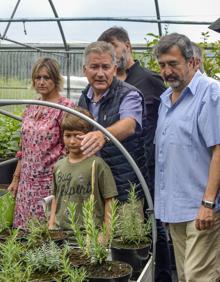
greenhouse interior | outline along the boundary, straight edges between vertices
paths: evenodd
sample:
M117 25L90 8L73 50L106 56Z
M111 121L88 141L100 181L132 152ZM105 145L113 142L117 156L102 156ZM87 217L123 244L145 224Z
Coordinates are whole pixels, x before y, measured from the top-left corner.
M114 81L121 81L125 84L133 85L130 91L137 92L146 105L151 104L151 100L146 100L142 89L126 80L130 70L117 57L117 48L111 40L107 41L114 51L114 60L109 50L95 51L87 49L90 44L107 40L99 38L107 29L114 28L124 31L128 39L122 41L128 50L134 64L138 63L141 68L149 70L159 81L154 80L161 85L161 95L172 83L168 80L162 83L162 63L158 63L158 56L162 59L163 53L155 56L155 46L159 45L161 38L177 33L185 36L200 49L201 72L216 81L220 81L220 35L219 0L212 0L202 3L198 0L181 2L172 0L121 0L120 4L116 0L94 1L78 0L74 1L64 0L15 0L5 1L1 0L0 19L0 281L10 282L47 281L140 282L179 282L173 246L168 223L156 220L154 206L154 194L151 190L154 173L154 155L147 177L135 157L142 157L136 146L143 146L134 144L138 130L134 129L134 139L125 134L125 140L108 127L108 122L118 122L122 110L128 115L131 102L127 102L121 111L122 105L110 104L102 115L103 120L92 112L98 104L108 96ZM106 161L113 179L111 209L107 212L105 193L101 190L98 200L94 200L100 170L106 166L98 167L99 159L95 159L89 168L89 183L87 189L91 193L85 201L77 197L78 207L70 200L83 187L81 174L77 175L79 183L77 187L70 187L71 175L61 175L58 166L75 149L65 142L65 131L80 131L82 120L95 134L90 136L87 130L81 137L74 135L74 142L82 140L80 152L81 159L102 158ZM88 58L92 58L92 54L100 55L97 60L105 76L102 81L93 81L92 70L88 65ZM57 204L56 195L63 197L65 191L58 192L55 181L62 182L63 189L71 190L68 203ZM127 183L131 189L126 191L126 200L120 201L120 176L127 173ZM108 84L102 99L88 98L93 89L92 82L100 88ZM54 228L50 227L54 211L63 212L60 221L68 221L68 228L62 228L55 224L58 220L54 214ZM63 122L68 119L68 115L74 117L73 121L81 123L76 129L66 129ZM99 132L100 143L92 154L92 141L83 138L88 135L95 144L96 137L95 132ZM154 154L154 135L156 128L155 124L150 146L145 145L144 157L151 149ZM54 99L43 99L47 87L54 87ZM163 258L163 247L159 243L161 228L168 248ZM123 230L127 232L125 242L133 246L119 247L115 244L122 239ZM116 69L109 74L106 56L115 61ZM74 106L85 107L88 99L92 105L88 106L95 118ZM121 79L119 73L120 63L122 63L125 78ZM115 272L108 277L101 274L103 264L106 273ZM82 150L83 144L88 144L88 156ZM23 221L28 209L30 213L26 224ZM97 218L103 218L103 225L97 225ZM123 92L120 99L115 99L114 104L128 94ZM39 122L42 117L41 128L31 120ZM76 213L80 214L82 225L76 217ZM143 215L139 217L140 201ZM44 174L41 180L37 183L40 173ZM161 101L157 98L157 110ZM156 123L158 114L152 117ZM140 186L142 200L138 195ZM119 167L122 160L127 163ZM100 210L97 216L97 203ZM127 65L129 59L123 59ZM116 261L122 274L116 267ZM112 75L110 85L108 79ZM25 119L29 115L30 121Z

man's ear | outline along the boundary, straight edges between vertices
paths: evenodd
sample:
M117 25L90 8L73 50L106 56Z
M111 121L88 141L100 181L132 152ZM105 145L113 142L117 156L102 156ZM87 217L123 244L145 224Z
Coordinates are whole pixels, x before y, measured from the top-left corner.
M116 63L114 66L114 76L117 76L117 69L118 67Z
M83 66L83 70L84 76L86 71L86 66L84 64Z
M191 65L194 69L195 65L195 61L194 57L191 57L189 60L189 65Z
M129 50L132 54L132 47L130 41L126 41L125 44L127 48L128 50L129 48Z

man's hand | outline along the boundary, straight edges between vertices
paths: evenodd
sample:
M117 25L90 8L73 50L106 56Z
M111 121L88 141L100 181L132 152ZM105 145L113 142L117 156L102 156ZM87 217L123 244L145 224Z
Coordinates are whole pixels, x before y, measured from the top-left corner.
M95 154L100 150L101 150L104 145L106 141L104 135L101 131L92 131L94 132L90 132L84 135L77 136L77 138L81 139L82 140L81 145L81 149L83 152L83 154L88 156L89 157Z
M202 205L199 210L199 212L195 221L195 223L196 229L201 230L205 230L210 229L214 226L215 220L215 211L216 210L205 207Z

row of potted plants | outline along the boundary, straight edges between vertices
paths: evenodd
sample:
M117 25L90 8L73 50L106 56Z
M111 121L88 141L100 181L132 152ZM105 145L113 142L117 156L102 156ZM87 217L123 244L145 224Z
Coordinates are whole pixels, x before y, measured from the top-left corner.
M76 219L76 205L72 202L69 206L69 214L72 230L68 232L59 230L49 231L46 225L34 219L29 222L27 231L15 230L9 231L9 236L6 229L0 236L0 281L71 281L94 281L98 282L107 281L121 281L126 282L132 275L132 279L139 275L147 260L150 244L151 225L150 221L144 223L142 219L137 216L137 199L135 193L135 186L131 191L126 209L118 217L118 206L115 200L112 207L111 225L108 243L105 244L99 240L100 229L96 226L93 215L94 205L94 197L91 196L84 204L83 209L83 219L84 225L82 229L78 227ZM103 226L101 232L105 236L106 228L107 227ZM130 254L117 254L117 252L121 253L124 247L126 252ZM111 251L112 260L110 259L109 248ZM141 252L137 251L141 245ZM133 257L130 262L127 260Z

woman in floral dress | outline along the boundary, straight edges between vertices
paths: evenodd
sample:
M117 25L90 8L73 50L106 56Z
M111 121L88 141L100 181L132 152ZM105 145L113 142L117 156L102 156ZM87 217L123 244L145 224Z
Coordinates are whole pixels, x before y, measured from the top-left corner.
M21 150L17 154L19 160L11 183L8 189L16 196L16 204L14 218L14 227L26 228L26 224L30 218L37 218L44 221L44 213L42 205L42 199L50 195L51 193L52 173L54 164L64 153L64 146L61 135L60 123L64 113L63 111L49 107L36 105L30 105L25 110L23 118L21 136ZM63 80L59 70L59 66L56 60L49 58L42 58L37 61L32 72L32 85L40 96L40 100L55 103L69 107L73 107L73 103L68 99L61 96L59 91L61 90Z

